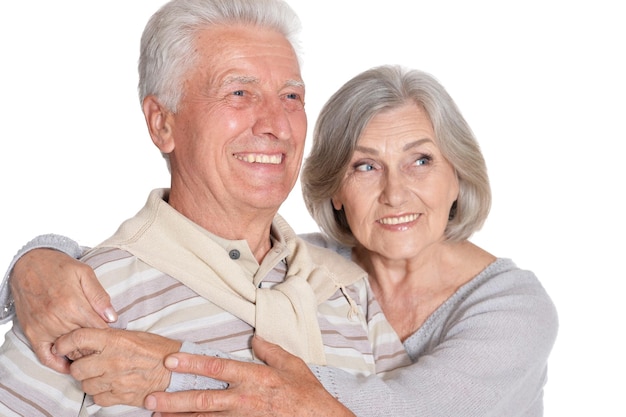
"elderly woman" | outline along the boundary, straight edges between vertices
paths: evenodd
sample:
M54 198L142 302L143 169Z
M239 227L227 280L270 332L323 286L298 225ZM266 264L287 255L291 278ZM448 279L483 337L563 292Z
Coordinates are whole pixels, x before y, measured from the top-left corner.
M330 392L357 415L430 416L542 416L542 393L546 378L546 363L557 333L557 316L552 302L533 273L518 268L511 260L494 256L467 240L483 225L489 211L491 199L486 167L477 140L452 99L438 81L426 73L385 65L364 72L343 85L324 106L316 124L313 147L305 163L301 179L306 205L324 234L308 235L306 239L346 255L368 272L370 286L414 363L379 377L360 379L330 368L315 368ZM289 354L260 354L291 378L280 377L263 367L252 381L267 380L283 390L274 403L315 404L305 386L293 387L294 375L286 371ZM215 377L231 377L231 382L239 383L253 371L249 365L220 361L227 370L205 374ZM181 357L187 370L211 363L212 359ZM214 393L203 393L215 402L219 397ZM184 394L171 394L182 400ZM246 386L248 393L256 387Z
M177 372L190 372L227 381L231 386L226 390L152 394L145 403L161 411L229 411L234 415L274 415L324 415L331 394L358 416L541 416L547 361L557 333L557 316L553 304L533 273L518 268L511 260L494 256L467 240L483 224L489 211L491 198L485 163L477 142L453 100L434 78L420 71L387 66L367 70L342 86L325 105L316 124L313 147L303 169L302 182L306 205L324 233L308 235L307 240L331 248L354 261L368 272L371 289L414 364L375 376L360 378L334 368L310 367L328 392L323 390L306 365L280 348L258 339L253 342L258 356L270 366L197 355L176 354L165 363Z

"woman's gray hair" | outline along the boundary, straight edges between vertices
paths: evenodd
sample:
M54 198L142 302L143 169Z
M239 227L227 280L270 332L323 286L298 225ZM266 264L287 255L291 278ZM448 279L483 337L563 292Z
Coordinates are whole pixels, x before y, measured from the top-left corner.
M196 62L197 57L194 51L195 36L198 31L215 25L226 24L249 24L273 29L284 35L291 44L300 58L300 51L298 37L301 28L299 18L288 4L281 0L172 0L160 8L149 20L142 35L139 65L139 97L141 103L147 95L155 95L167 109L175 113L181 97L183 76Z
M482 227L491 207L491 193L485 161L473 133L454 102L441 84L432 76L419 70L405 69L399 66L381 66L365 71L344 84L327 102L321 111L314 130L312 149L304 164L301 180L305 202L309 211L323 232L338 242L351 246L355 245L356 241L347 222L344 211L334 209L330 198L339 191L351 158L361 135L371 119L381 112L398 108L408 103L415 103L426 111L434 128L435 138L444 157L451 163L459 180L459 196L451 209L450 218L444 235L447 239L453 241L465 240Z

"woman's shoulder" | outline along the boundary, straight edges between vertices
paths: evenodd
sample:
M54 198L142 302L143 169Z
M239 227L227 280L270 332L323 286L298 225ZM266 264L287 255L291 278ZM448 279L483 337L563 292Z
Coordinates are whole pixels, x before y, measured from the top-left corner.
M405 341L405 345L413 345L410 350L422 351L435 340L445 340L449 334L470 334L483 328L496 338L506 338L507 333L512 340L525 340L525 343L546 345L542 349L548 353L556 337L558 326L558 317L556 309L550 297L535 274L531 271L519 268L511 259L498 258L471 280L464 285L435 311L418 331ZM485 334L479 337L489 337Z
M538 278L532 271L519 268L510 258L498 258L475 277L463 286L448 300L457 307L463 305L465 309L474 309L490 311L508 311L512 313L533 315L541 314L546 319L556 319L556 310L552 300Z
M551 304L553 304L548 294L538 278L533 271L519 268L511 259L505 258L497 258L494 262L489 265L465 286L458 291L470 297L473 293L486 294L495 299L502 297L509 297L513 296L528 297Z

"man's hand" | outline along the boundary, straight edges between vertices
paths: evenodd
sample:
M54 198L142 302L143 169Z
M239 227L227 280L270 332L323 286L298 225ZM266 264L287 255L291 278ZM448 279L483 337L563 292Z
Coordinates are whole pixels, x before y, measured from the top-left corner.
M35 249L24 255L15 265L11 274L10 285L15 302L16 316L40 361L45 365L59 372L69 373L69 363L65 358L56 356L51 353L51 348L55 340L60 336L80 327L107 328L107 322L115 322L117 316L110 302L110 298L100 284L91 268L61 252L49 249Z
M227 382L231 385L226 390L188 391L174 393L156 392L146 397L145 406L148 410L161 411L156 416L206 416L211 415L230 416L281 417L301 416L354 417L354 414L328 393L301 359L287 352L278 346L255 337L252 343L255 355L269 366L212 357L179 353L169 356L164 363L171 371L203 375Z
M152 333L112 329L79 329L57 339L54 349L58 355L65 355L74 360L70 367L70 372L73 377L82 383L82 388L87 394L92 395L96 403L103 406L122 404L142 407L146 396L151 392L165 390L169 384L171 373L164 365L165 356L180 351L181 343Z

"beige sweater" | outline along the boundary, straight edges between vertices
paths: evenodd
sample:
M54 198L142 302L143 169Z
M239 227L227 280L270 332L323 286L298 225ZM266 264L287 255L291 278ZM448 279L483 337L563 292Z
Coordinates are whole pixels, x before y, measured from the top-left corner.
M163 200L168 198L166 189L152 191L145 207L134 217L123 223L115 234L98 247L115 247L129 252L153 267L172 276L212 302L256 328L256 333L267 340L276 343L307 362L322 365L326 364L323 345L317 317L318 306L338 290L359 280L366 279L365 271L334 253L308 244L296 236L280 216L275 217L274 226L280 228L279 236L289 236L282 242L276 240L274 246L284 245L287 252L288 275L284 282L267 289L261 289L239 268L233 268L232 260L211 234L180 214ZM198 247L207 249L201 253L197 251ZM324 265L332 265L332 272Z

